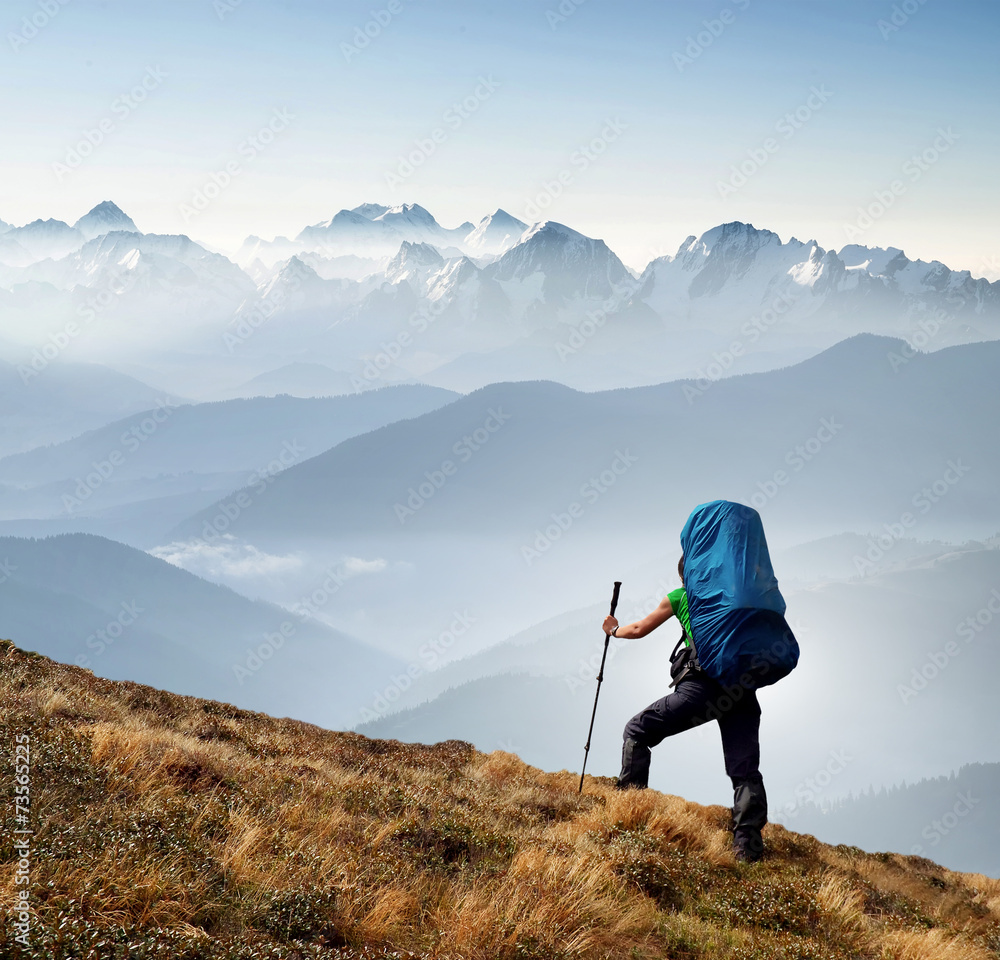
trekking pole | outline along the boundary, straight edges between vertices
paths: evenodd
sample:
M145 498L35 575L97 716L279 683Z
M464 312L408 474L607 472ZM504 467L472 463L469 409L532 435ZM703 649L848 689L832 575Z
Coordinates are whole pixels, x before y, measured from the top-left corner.
M587 741L585 745L585 754L578 792L582 794L585 770L591 744L591 740L597 706L609 644L610 634L606 633L604 639L604 649L599 672L597 678L597 688ZM615 580L609 615L614 617L618 601L621 582Z

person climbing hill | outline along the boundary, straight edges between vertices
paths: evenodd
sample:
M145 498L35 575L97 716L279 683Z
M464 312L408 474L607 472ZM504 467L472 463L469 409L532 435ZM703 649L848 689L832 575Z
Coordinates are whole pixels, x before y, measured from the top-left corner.
M613 615L604 619L603 631L619 638L640 639L676 615L684 631L670 659L673 692L649 705L626 724L623 735L622 769L616 785L621 789L647 787L652 748L671 736L715 719L719 722L726 770L734 789L732 816L734 854L745 863L759 860L763 852L762 830L767 821L767 798L760 769L759 729L761 712L755 691L784 677L798 663L799 647L783 615L786 607L774 577L759 515L750 507L726 501L714 501L695 508L681 534L682 555L677 565L683 586L669 593L652 613L641 620L622 626Z

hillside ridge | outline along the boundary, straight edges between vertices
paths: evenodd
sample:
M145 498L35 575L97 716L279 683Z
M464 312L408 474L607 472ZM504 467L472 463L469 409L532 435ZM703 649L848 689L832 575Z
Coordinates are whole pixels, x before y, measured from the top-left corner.
M773 824L766 829L766 858L757 865L736 864L730 849L727 808L702 806L652 790L617 792L609 779L588 777L581 797L572 772L545 773L502 751L485 755L454 739L430 746L375 740L123 681L109 681L0 641L4 784L28 801L4 804L0 895L12 921L0 929L0 955L42 958L492 958L886 958L977 960L1000 957L1000 880L947 870L923 858L826 845Z

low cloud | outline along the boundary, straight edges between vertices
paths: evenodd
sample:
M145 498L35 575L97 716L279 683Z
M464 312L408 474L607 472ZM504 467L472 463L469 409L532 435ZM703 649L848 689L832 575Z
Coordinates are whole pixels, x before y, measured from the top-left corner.
M243 543L228 534L212 544L199 540L174 542L151 549L150 554L197 575L213 580L228 579L240 580L296 573L303 567L303 559L294 555L277 555L267 553L250 544Z

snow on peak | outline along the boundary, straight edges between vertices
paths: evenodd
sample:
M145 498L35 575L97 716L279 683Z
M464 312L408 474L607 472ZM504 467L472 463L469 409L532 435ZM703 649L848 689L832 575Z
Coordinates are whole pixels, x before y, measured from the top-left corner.
M901 255L905 258L902 250L894 247L885 248L869 247L857 244L852 244L844 247L838 252L838 256L848 269L861 269L874 276L884 275L887 265Z
M495 213L486 217L464 237L463 243L468 250L482 254L501 254L517 242L527 228L526 224L499 208Z
M778 235L768 230L759 230L751 224L735 221L709 229L694 242L707 253L712 252L717 248L733 247L745 249L752 248L756 249L769 244L782 245Z
M484 224L502 225L503 227L514 226L518 227L522 233L528 225L499 207L495 212L482 220L480 226Z
M400 265L404 263L422 265L428 265L441 263L443 259L439 251L430 244L417 242L403 241L397 254L390 265Z
M534 224L523 232L518 241L519 245L537 237L543 240L579 240L583 241L589 239L582 234L564 225L554 221L542 221Z
M439 226L433 215L419 204L402 204L390 208L374 219L385 223L402 221L407 223L436 228Z
M103 201L78 220L74 225L74 229L79 230L88 241L104 234L114 231L122 231L132 233L139 233L138 229L135 224L117 205L110 201Z
M390 207L376 203L363 203L350 211L371 220L381 216L390 210Z

